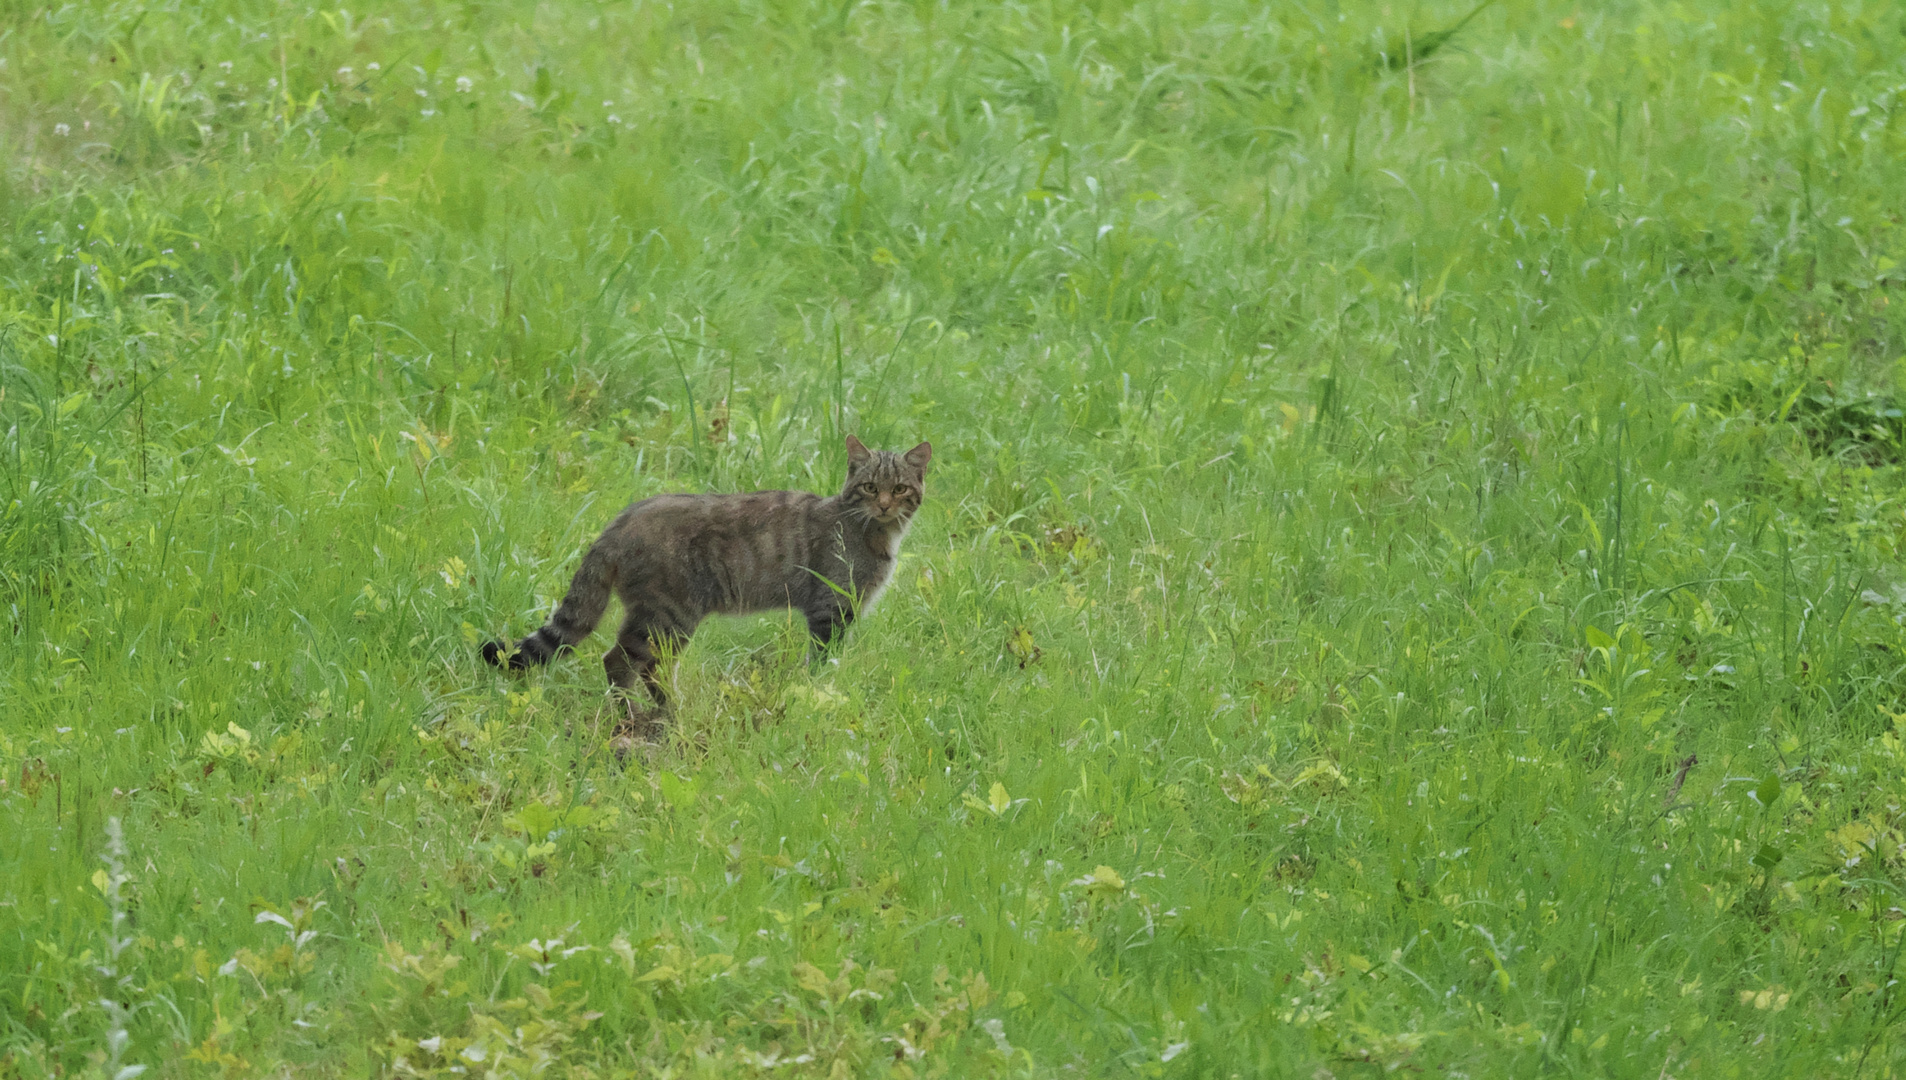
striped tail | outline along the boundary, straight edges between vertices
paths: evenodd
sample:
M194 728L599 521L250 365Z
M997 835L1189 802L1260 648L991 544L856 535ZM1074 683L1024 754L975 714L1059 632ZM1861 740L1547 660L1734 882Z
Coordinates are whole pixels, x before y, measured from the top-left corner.
M493 666L518 671L546 663L588 637L602 618L613 590L614 566L603 545L599 542L586 553L564 599L546 624L522 640L513 651L505 641L489 641L481 648L484 659Z

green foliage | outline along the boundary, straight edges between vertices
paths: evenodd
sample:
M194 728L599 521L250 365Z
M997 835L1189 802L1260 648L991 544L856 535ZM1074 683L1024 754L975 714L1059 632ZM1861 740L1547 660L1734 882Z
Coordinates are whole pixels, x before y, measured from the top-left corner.
M1087 4L545 4L400 0L364 12L225 0L6 9L0 16L0 1004L0 1076L808 1076L1899 1075L1906 779L1906 302L1906 13L1896 4ZM832 663L808 665L802 628L778 617L709 625L679 659L679 713L668 741L618 760L597 642L522 680L483 667L474 646L544 619L585 543L623 503L662 491L834 486L847 432L890 448L934 441L931 487L892 588Z

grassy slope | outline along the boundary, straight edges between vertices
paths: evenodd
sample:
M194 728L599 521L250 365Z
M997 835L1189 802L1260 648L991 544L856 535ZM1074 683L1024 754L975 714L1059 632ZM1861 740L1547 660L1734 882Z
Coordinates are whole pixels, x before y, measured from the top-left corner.
M463 1051L505 1076L550 1053L578 1072L853 1074L1361 1075L1398 1065L1479 1075L1892 1075L1898 1070L1901 745L1900 447L1906 15L1893 3L1508 4L1411 69L1421 43L1467 8L1197 1L1130 5L387 4L374 16L238 1L139 15L128 5L9 11L0 24L0 604L0 1077L153 1063L161 1076L436 1072ZM543 618L586 539L626 500L659 491L836 484L844 430L889 447L935 441L933 485L895 587L833 665L809 670L785 619L711 625L684 656L678 739L625 771L606 752L599 644L522 683L483 670L471 642ZM108 818L125 824L124 886L104 861ZM101 996L132 1008L123 1049Z

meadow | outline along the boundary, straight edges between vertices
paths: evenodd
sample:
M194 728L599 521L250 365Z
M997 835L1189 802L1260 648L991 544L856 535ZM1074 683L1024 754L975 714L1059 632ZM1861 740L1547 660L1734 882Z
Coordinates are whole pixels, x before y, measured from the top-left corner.
M1906 834L1906 7L1881 0L1610 0L860 2L399 0L348 10L249 0L0 7L0 1077L488 1076L1887 1077L1906 1074ZM545 619L586 544L625 503L660 492L839 487L849 432L886 449L933 441L933 472L893 587L829 662L811 663L789 617L711 622L679 657L671 732L619 762L600 661L609 634L526 678L486 669L476 646Z

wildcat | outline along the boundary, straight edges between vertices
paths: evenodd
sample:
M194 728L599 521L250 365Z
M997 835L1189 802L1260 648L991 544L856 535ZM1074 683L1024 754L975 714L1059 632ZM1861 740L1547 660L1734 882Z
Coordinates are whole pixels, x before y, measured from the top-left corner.
M657 674L661 651L678 649L709 613L740 614L788 607L804 615L817 652L831 647L858 613L869 607L890 578L901 542L920 503L932 447L925 441L903 454L870 450L851 434L846 440L849 466L843 490L832 498L804 492L763 491L746 494L668 494L645 499L626 508L586 552L567 594L548 622L511 650L505 641L485 643L481 654L492 665L518 671L567 651L593 632L614 592L626 611L617 639L603 660L608 679L616 691L631 691L639 678L657 705L666 708L669 698Z

